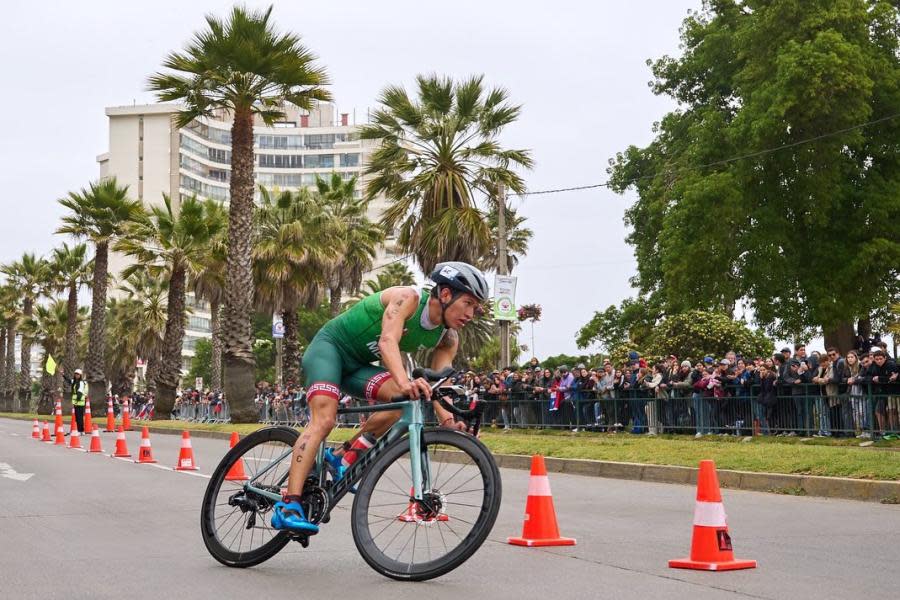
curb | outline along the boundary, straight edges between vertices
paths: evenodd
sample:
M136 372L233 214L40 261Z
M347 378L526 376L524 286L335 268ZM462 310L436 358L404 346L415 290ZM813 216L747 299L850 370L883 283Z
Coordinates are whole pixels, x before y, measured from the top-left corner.
M717 469L720 485L724 488L739 490L876 502L900 499L900 481L874 480L740 471ZM627 480L686 485L696 485L698 469L692 467L545 457L547 472ZM493 454L499 467L528 471L531 467L531 456L521 455ZM230 439L231 433L191 430L191 436L226 440ZM151 433L181 435L181 430L147 426Z

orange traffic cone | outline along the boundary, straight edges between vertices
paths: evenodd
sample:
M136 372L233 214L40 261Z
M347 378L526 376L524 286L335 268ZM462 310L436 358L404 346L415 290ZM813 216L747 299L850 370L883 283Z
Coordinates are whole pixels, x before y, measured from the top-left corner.
M73 405L71 412L69 426L69 430L67 435L71 435L73 430L77 430L77 425L75 413L75 408Z
M736 560L733 555L732 546L726 522L726 516L720 492L715 466L713 460L702 460L700 464L694 519L692 543L689 558L669 560L669 567L712 571L717 571L754 568L758 565L755 560Z
M560 546L575 545L576 539L560 537L551 491L543 456L534 455L532 459L530 480L526 505L522 537L508 537L508 543L515 545L532 547L545 546Z
M115 418L112 399L108 399L107 415L106 420L107 420L105 432L111 432L115 431Z
M142 427L142 433L141 442L139 450L139 456L136 462L141 463L154 463L158 462L152 457L152 450L149 437L149 431L147 427Z
M228 481L243 481L248 479L245 473L243 459L239 458L231 467L226 475L225 480ZM236 431L232 433L230 441L230 448L234 448L239 441L239 435Z
M414 498L414 488L410 489L410 501L407 508L404 512L397 516L397 520L408 523L421 523L428 524L436 522L445 522L449 521L449 516L442 512L432 516L425 515L418 505Z
M93 453L103 453L101 442L100 433L99 427L95 425L92 430L90 446L88 452Z
M84 432L91 432L93 428L92 424L91 415L91 407L90 400L86 399L85 405L84 420Z
M55 420L53 430L54 434L63 424L61 401L57 399L54 410Z
M184 471L197 470L197 467L194 460L192 446L189 431L185 430L182 435L182 442L178 461L174 470Z
M33 420L32 434L32 438L39 440L41 439L41 428L37 419Z
M126 398L123 405L122 410L122 426L125 431L133 431L131 424L130 417L130 401Z
M61 445L65 446L66 442L65 441L65 434L64 429L61 424L56 431L56 436L54 445Z
M75 428L70 435L70 442L68 447L71 449L81 449L80 436L80 432Z
M124 431L122 426L119 426L117 436L116 443L115 453L109 456L113 457L118 457L127 458L131 456L128 450Z
M41 442L53 442L50 434L50 429L48 421L44 421L42 429L42 435Z

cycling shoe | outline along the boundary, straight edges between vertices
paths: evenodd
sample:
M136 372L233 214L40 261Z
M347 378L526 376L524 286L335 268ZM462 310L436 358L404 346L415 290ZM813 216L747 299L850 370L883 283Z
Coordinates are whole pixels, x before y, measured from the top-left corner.
M271 520L271 524L274 529L285 530L312 535L318 533L319 529L318 525L312 523L307 519L304 511L301 505L296 501L288 503L279 500L274 506Z
M342 458L334 455L332 448L327 448L325 451L324 458L327 467L333 476L333 480L336 482L342 479L347 468L342 463Z

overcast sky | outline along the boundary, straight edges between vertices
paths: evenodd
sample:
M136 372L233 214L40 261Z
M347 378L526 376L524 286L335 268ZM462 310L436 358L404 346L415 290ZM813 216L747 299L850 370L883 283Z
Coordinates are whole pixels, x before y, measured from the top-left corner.
M688 9L699 7L700 1L675 0L515 2L458 1L450 3L384 0L377 2L275 2L274 17L279 27L299 33L330 73L338 110L364 115L386 83L410 85L416 74L434 72L458 78L483 72L489 84L505 86L514 102L523 104L522 118L501 137L504 146L531 149L537 167L524 175L531 191L605 182L608 159L631 144L646 145L652 138L652 124L675 106L669 99L653 97L647 85L651 77L645 60L678 52L678 28ZM192 1L86 2L5 2L0 41L6 92L0 98L5 124L0 149L0 206L7 218L0 220L0 261L7 262L27 250L45 254L62 240L52 234L62 213L56 199L98 177L97 155L108 150L108 126L103 107L155 101L145 89L147 76L157 70L167 52L181 48L203 24L204 13L226 14L233 3ZM632 294L628 281L636 269L631 248L624 243L623 211L634 199L600 189L532 197L514 203L535 233L529 253L514 274L519 276L518 303L541 303L544 317L534 328L537 356L576 352L575 333L595 312ZM248 2L253 8L270 3Z

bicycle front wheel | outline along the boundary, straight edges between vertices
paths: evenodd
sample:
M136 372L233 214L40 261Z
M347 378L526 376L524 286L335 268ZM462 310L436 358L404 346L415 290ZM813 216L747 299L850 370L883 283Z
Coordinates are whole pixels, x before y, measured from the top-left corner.
M405 437L396 441L379 456L365 474L353 503L351 519L354 541L365 561L379 573L397 580L420 581L438 577L458 567L476 552L492 529L500 507L502 486L499 471L491 454L483 444L469 435L447 430L425 430L422 452L428 458L423 463L424 479L423 501L412 499L412 479L409 455L409 440Z

